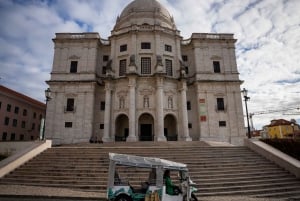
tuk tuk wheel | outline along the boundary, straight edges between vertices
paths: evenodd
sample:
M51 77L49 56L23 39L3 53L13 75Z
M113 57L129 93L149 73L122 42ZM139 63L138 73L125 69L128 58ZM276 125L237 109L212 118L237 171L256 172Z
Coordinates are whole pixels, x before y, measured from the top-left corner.
M123 194L118 196L117 196L114 201L132 201L132 198L130 196Z

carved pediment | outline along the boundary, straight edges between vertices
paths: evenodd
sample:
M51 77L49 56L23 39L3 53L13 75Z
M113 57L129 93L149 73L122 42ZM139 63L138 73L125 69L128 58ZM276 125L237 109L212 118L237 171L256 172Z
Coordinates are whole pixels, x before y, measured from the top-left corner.
M173 90L168 90L163 92L166 94L164 95L169 96L173 96L177 93Z
M77 94L75 93L69 93L65 95L67 98L73 98L77 97Z
M74 60L79 60L81 58L79 56L73 55L69 57L69 59Z
M142 89L139 91L141 95L146 96L144 95L148 95L148 96L153 94L153 90L154 91L152 87L148 87L150 88L146 88Z
M222 60L222 57L215 55L214 55L209 59L214 60Z
M124 89L123 89L119 91L118 90L117 95L119 97L126 97L128 93L128 91Z

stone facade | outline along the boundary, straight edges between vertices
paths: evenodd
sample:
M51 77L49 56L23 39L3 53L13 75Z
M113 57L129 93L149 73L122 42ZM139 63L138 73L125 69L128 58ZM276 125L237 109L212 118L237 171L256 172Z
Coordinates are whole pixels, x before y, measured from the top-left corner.
M53 67L51 74L51 80L47 81L53 94L47 108L46 137L53 140L55 144L86 142L90 140L113 141L125 141L208 140L223 141L241 145L245 135L240 85L239 74L237 68L235 53L235 40L232 34L218 34L194 33L189 39L184 40L176 28L173 18L163 6L155 0L135 0L126 7L118 18L115 26L108 40L102 39L98 33L57 33L53 40L55 45Z

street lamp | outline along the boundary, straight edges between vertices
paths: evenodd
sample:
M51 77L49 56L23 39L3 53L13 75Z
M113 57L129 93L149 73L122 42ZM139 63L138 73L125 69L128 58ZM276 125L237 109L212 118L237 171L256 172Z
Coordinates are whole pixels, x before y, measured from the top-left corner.
M247 134L248 138L251 138L250 127L249 122L249 118L247 105L247 101L251 100L249 99L251 98L247 96L248 94L248 89L247 91L244 87L242 91L241 91L243 95L245 103L246 113L247 118L248 132Z
M51 92L50 88L47 88L45 91L46 103L51 100Z
M295 132L294 128L295 124L293 123L291 123L292 130L293 138L294 140L295 138Z
M45 139L45 135L46 121L47 109L48 101L52 100L51 99L51 92L50 88L48 88L45 90L46 104L46 110L44 122L44 126L42 138L41 140L44 140Z

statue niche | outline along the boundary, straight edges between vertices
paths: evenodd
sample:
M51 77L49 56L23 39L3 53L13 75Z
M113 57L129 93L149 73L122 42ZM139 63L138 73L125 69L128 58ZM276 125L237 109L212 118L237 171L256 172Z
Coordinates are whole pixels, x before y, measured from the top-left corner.
M131 55L130 57L129 72L131 74L136 74L137 72L137 66L135 60L135 55Z

